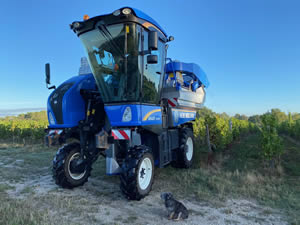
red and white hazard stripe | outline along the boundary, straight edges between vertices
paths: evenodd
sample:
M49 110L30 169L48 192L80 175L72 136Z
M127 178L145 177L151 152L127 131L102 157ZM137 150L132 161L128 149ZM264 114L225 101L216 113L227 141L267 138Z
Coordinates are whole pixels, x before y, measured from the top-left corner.
M169 98L168 101L168 103L170 107L173 107L177 106L178 102L177 104L177 98Z
M125 129L121 130L117 129L113 129L111 133L111 134L114 138L116 140L129 140L130 138L130 131L129 129L123 130Z

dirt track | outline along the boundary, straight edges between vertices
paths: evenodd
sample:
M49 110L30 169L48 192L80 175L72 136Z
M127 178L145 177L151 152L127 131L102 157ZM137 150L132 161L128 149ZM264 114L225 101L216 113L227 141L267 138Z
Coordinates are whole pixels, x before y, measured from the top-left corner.
M244 224L287 224L277 212L269 208L263 207L251 201L240 199L231 199L213 205L206 202L198 202L192 199L178 199L185 204L191 214L187 220L178 222L169 221L167 218L167 213L159 196L161 192L166 191L162 182L155 182L152 192L144 199L140 201L128 201L120 194L118 177L110 177L103 175L103 169L104 160L98 162L88 183L81 187L71 190L62 189L56 186L51 176L51 165L39 168L38 174L34 175L24 173L21 180L13 179L8 181L1 178L0 183L5 183L12 187L6 191L11 198L29 202L39 210L43 210L50 214L54 224L56 224L63 219L64 223L69 224L175 224ZM0 156L1 167L5 170L13 169L22 172L26 164L26 160L16 159Z

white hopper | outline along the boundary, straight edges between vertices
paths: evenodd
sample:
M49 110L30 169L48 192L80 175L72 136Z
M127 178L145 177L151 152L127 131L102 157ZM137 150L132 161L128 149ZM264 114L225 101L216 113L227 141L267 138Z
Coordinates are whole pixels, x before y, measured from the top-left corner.
M203 85L200 87L194 92L190 89L182 88L178 91L176 87L164 87L162 90L162 98L164 99L168 99L169 105L172 107L177 107L175 106L182 107L186 107L190 108L197 109L201 108L205 100L205 96L206 94Z

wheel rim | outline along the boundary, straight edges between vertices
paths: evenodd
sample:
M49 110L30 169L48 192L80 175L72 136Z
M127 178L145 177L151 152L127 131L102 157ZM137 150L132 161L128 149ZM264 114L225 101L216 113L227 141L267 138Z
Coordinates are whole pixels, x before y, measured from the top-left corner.
M186 144L186 157L188 161L191 161L193 154L193 141L191 137L188 137Z
M79 180L84 177L84 176L86 172L86 170L82 173L72 173L70 167L71 163L74 159L78 159L80 157L80 153L76 152L78 153L73 154L70 159L68 163L68 171L71 178L75 180Z
M152 174L152 163L150 159L148 158L144 158L140 165L138 173L138 182L141 189L143 190L147 189L151 182Z

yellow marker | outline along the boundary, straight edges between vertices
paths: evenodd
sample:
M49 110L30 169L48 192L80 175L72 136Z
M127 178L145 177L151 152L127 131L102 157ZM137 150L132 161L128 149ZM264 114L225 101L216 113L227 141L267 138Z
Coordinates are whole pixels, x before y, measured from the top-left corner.
M149 112L144 116L143 121L146 121L150 115L151 115L156 112L161 112L161 109L155 109L157 110L153 110Z
M129 27L130 26L126 25L126 33L129 33L130 29L129 31Z
M92 109L92 115L96 114L95 113L95 109Z
M87 114L88 117L90 115L90 111L88 111Z
M147 28L152 27L156 29L162 33L159 28L152 24L148 22L146 22L142 24L143 26Z
M152 23L147 22L143 23L143 27L144 25L146 28L150 28L149 27L154 25L150 24Z

